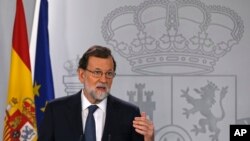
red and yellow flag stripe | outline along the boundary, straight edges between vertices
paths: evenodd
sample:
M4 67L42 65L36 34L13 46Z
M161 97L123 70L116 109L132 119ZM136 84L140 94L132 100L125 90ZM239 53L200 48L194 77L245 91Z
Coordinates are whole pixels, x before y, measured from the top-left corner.
M16 13L13 32L13 37L12 44L13 44L11 52L11 59L10 72L7 102L3 139L5 141L15 141L24 140L33 141L37 140L37 133L35 117L35 108L33 91L32 84L32 76L31 72L29 52L28 39L26 25L24 10L22 0L16 0Z

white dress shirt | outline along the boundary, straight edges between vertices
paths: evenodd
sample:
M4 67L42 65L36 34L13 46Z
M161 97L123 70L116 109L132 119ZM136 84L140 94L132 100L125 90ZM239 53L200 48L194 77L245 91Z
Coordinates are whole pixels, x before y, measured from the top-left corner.
M104 127L105 124L106 112L107 98L105 98L105 99L100 102L101 103L95 104L99 107L98 108L94 113L96 134L96 141L101 141ZM86 131L84 131L85 129L85 123L87 118L88 112L88 106L92 105L84 95L82 90L81 98L82 108L82 117L83 129L83 133Z

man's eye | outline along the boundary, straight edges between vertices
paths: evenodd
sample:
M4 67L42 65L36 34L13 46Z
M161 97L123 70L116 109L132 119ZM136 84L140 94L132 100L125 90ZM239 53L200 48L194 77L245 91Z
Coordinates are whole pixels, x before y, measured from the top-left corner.
M113 76L113 72L107 72L106 74L109 76Z
M100 71L94 71L94 74L97 75L101 75L103 73Z

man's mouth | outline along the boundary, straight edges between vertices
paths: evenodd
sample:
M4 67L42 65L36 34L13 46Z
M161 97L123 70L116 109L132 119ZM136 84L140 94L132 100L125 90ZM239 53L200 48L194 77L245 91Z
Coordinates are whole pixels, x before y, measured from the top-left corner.
M97 90L104 91L106 91L107 88L104 86L97 86L97 88L96 86Z

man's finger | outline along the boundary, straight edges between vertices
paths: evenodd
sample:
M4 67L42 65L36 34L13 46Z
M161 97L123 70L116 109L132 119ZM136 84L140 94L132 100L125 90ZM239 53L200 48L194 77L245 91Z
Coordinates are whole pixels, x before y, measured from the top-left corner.
M141 112L141 117L146 117L146 112Z

